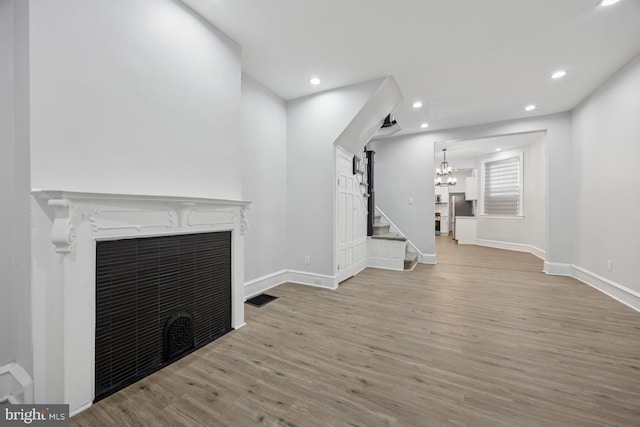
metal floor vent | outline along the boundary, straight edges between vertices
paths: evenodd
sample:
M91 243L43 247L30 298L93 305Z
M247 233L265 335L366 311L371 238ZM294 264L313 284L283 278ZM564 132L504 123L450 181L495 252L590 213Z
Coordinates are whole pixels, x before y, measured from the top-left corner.
M259 295L254 297L247 300L246 299L246 303L252 305L252 306L261 307L268 303L278 299L278 297L266 294L261 294Z

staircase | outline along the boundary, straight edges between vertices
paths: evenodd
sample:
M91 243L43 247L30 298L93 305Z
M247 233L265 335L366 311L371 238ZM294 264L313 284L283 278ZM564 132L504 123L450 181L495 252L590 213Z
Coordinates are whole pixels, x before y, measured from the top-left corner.
M412 270L417 264L418 254L410 251L406 237L396 232L391 232L391 224L383 222L382 215L376 212L373 228L373 234L370 239L370 243L369 266L397 270Z
M402 271L413 270L418 262L418 254L409 250L409 243L404 235L387 221L383 221L383 216L375 206L375 197L373 187L373 151L366 152L366 147L353 155L352 170L360 187L363 198L366 202L369 215L368 219L369 235L367 246L367 263L368 267L381 268Z

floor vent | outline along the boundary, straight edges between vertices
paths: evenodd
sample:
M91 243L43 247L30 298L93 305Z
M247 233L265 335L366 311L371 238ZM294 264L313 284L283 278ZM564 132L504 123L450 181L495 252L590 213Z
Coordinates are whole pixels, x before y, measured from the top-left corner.
M261 294L259 295L251 298L247 300L246 301L247 304L257 307L261 307L268 303L278 299L278 297L266 294Z

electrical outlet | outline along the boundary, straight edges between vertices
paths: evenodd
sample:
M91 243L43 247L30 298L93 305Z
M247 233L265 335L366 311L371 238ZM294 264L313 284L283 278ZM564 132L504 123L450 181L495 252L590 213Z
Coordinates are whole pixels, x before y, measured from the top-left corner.
M612 260L608 260L607 265L607 267L608 271L612 271L613 269L613 262Z
M411 205L415 204L414 203L414 199L413 198L409 198L408 200L408 204Z
M305 255L304 259L304 263L307 265L309 265L311 262L310 257L309 255Z

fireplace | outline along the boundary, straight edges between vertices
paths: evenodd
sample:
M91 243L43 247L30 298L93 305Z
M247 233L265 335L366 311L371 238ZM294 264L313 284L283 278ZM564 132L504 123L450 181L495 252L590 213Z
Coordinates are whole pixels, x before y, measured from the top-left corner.
M131 384L231 331L231 231L101 241L97 242L96 260L95 401L99 400Z
M243 271L244 234L248 226L245 213L249 202L231 200L83 193L60 191L35 191L33 202L33 275L34 393L36 402L68 403L72 414L87 408L95 400L114 392L139 378L139 374L148 374L234 329L244 326L244 286ZM114 373L103 376L106 366L113 367L110 351L131 351L134 346L136 355ZM122 314L133 306L130 300L146 297L152 308L131 324L131 314ZM109 270L100 254L113 258L114 250L126 272L120 273ZM137 344L133 346L124 339L132 334L127 327L140 328ZM172 292L155 282L161 277L172 277L168 283L175 286ZM135 264L142 267L142 273L136 273L137 282L132 283L129 268ZM136 295L118 294L134 286L138 291ZM101 317L103 310L112 311L108 323ZM115 339L117 346L107 349L105 342ZM131 257L134 252L143 256L134 263ZM167 261L172 254L178 256L172 262ZM203 266L202 272L190 267ZM186 266L180 267L181 255ZM198 256L196 247L204 248ZM199 288L197 283L209 283ZM112 330L105 332L107 323ZM113 332L124 336L114 337Z

